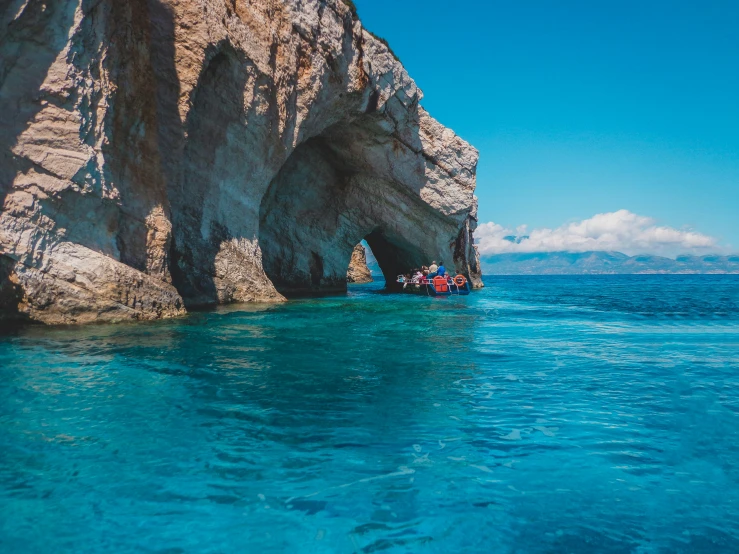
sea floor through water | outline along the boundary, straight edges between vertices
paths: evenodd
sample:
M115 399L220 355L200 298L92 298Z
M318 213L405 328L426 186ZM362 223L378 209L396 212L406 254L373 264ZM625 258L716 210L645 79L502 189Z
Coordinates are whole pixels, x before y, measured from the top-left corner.
M0 337L0 551L10 553L232 553L408 553L739 553L739 276L595 276L591 277L490 277L484 290L459 299L383 293L380 283L351 287L347 296L296 301L276 306L235 306L164 322L63 328L23 327Z

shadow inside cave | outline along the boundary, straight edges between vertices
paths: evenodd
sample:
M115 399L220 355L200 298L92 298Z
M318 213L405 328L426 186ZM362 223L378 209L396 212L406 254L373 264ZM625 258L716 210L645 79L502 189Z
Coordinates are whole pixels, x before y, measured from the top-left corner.
M354 151L364 152L363 145L336 141L331 129L326 134L308 140L295 150L272 181L260 204L259 239L264 270L280 293L287 297L343 292L347 289L346 273L353 249L362 239L367 241L384 275L388 288L394 288L396 275L428 262L435 247L423 231L425 221L397 222L397 217L411 217L397 207L420 202L393 184L376 177L361 156L355 156ZM437 217L428 209L421 209L423 219ZM352 132L343 132L338 135L345 139Z

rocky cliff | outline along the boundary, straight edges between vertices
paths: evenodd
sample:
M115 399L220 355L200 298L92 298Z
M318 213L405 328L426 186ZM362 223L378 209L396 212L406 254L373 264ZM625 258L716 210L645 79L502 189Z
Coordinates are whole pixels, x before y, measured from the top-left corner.
M341 0L5 0L0 9L0 309L47 323L156 318L180 315L190 306L241 301L278 301L292 295L345 289L348 261L357 242L366 238L389 282L401 271L439 257L481 286L474 245L476 150L429 116L420 105L421 92L383 42L364 30L352 9Z
M359 243L354 249L351 256L347 273L347 282L361 284L373 282L372 274L367 264L367 258L365 248Z

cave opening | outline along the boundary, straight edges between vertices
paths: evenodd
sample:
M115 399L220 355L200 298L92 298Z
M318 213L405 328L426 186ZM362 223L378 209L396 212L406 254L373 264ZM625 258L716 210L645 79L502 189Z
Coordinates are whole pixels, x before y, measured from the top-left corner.
M392 185L378 180L360 157L352 154L363 149L347 141L337 142L329 134L310 139L296 148L272 181L260 205L259 241L264 270L278 292L287 297L342 293L347 291L347 271L355 246L364 240L375 258L389 288L393 286L397 275L426 262L426 256L417 241L398 232L397 218L406 216L399 212L398 202L389 191Z
M380 227L371 231L356 247L351 257L347 273L347 283L362 283L375 282L379 279L384 282L387 288L395 288L397 275L408 273L412 268L419 268L423 265L429 263L424 260L418 261L422 257L413 254L411 245L400 244L389 239ZM377 256L373 251L377 249Z
M397 276L408 272L413 268L420 267L428 262L424 253L408 241L396 236L389 234L382 228L378 227L368 234L365 239L383 275L387 289L393 289L397 287L396 280Z

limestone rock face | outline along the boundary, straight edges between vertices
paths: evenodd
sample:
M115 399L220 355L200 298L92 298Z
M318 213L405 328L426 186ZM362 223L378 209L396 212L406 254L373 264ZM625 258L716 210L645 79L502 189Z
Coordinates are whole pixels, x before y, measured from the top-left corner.
M361 284L373 282L373 280L370 269L368 268L365 248L360 243L354 249L351 256L347 273L347 282Z
M188 306L244 301L280 301L294 294L345 290L347 269L355 244L366 238L390 284L396 274L439 257L481 287L479 264L472 237L476 222L475 175L478 155L475 149L430 117L420 105L421 92L389 50L366 30L341 0L5 0L0 9L0 310L49 323L64 323L169 317L184 313Z

